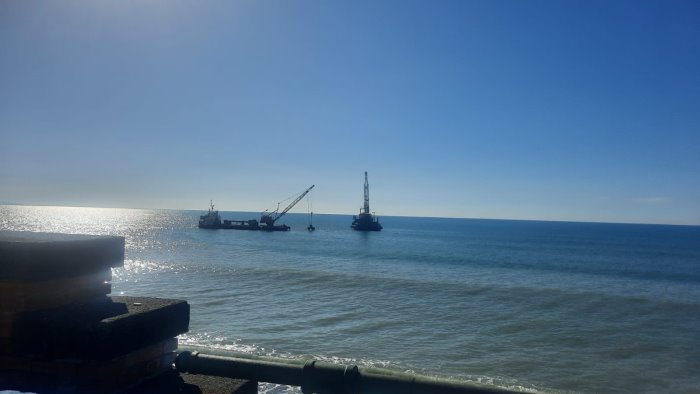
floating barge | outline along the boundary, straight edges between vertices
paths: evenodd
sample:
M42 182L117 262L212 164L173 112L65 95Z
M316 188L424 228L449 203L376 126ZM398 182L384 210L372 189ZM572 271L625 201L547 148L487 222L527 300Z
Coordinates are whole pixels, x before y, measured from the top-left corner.
M381 231L382 227L378 219L374 214L370 213L369 202L369 189L367 173L365 170L364 197L364 205L358 216L353 216L353 221L350 227L354 230L361 231Z
M222 220L218 211L214 207L213 201L210 203L210 207L207 214L200 216L198 227L206 229L229 229L238 230L261 231L288 231L291 229L287 224L277 225L274 223L283 216L303 198L316 185L313 185L301 193L301 194L281 212L279 212L279 203L276 210L269 213L266 211L261 214L260 221L254 219L246 220Z

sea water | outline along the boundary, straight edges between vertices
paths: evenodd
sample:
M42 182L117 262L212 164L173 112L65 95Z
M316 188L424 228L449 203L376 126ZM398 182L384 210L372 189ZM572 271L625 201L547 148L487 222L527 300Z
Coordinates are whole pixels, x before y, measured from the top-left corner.
M675 226L395 217L380 217L384 230L377 233L352 232L350 215L313 215L314 232L307 232L308 215L290 213L279 221L292 226L291 232L264 232L197 229L199 211L0 206L0 229L116 235L127 237L125 266L113 270L112 294L186 299L191 305L190 331L180 337L180 344L240 353L298 359L312 358L445 377L534 392L700 392L700 226ZM263 384L260 392L299 392L297 388ZM254 219L255 213L220 212L225 219Z

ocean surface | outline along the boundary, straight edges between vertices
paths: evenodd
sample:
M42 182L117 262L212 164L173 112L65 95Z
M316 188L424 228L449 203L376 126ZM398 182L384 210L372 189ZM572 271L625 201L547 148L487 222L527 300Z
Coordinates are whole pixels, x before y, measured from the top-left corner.
M113 270L113 294L187 299L191 306L191 330L180 338L180 344L249 354L293 358L310 358L446 377L532 392L617 393L700 393L700 226L676 226L392 217L380 217L384 230L378 233L361 233L350 230L351 215L314 215L315 232L307 233L308 217L304 214L289 214L279 221L292 226L292 231L276 233L197 229L197 220L202 211L0 206L0 229L118 235L126 237L125 267ZM260 392L277 393L300 392L295 388L264 384ZM227 219L256 219L256 213L220 212Z

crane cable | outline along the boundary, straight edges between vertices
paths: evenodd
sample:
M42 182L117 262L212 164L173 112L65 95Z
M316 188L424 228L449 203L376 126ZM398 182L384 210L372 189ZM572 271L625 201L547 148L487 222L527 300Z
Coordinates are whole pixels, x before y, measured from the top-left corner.
M304 190L302 191L292 195L287 198L282 200L277 203L277 208L273 211L271 212L276 212L278 211L281 204L294 198L298 196L307 190ZM266 210L262 212L266 212L270 210L268 209L266 209Z

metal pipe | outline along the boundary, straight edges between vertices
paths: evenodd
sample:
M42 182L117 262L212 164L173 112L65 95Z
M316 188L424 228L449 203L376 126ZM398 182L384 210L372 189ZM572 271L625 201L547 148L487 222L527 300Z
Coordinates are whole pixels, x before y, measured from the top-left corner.
M301 386L303 393L331 394L340 393L395 393L430 394L434 393L455 394L504 394L513 392L503 389L472 384L370 368L360 368L355 365L341 365L311 360L303 364L262 358L251 359L218 356L186 351L179 354L175 362L178 371L191 373L243 379L287 385Z

